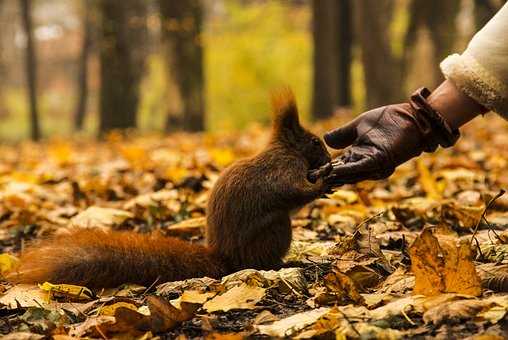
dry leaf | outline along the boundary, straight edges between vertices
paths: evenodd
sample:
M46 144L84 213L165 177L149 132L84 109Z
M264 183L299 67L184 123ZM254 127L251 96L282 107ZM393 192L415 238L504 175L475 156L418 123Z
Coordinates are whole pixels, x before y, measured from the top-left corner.
M430 171L422 159L417 159L416 162L417 169L419 173L419 181L428 198L433 200L437 200L441 199L441 193L440 193L436 182Z
M135 304L123 301L121 301L116 303L105 306L100 308L98 312L98 315L110 316L114 316L118 308L127 308L137 312L138 307Z
M4 254L0 254L0 276L2 276L9 272L14 268L16 267L19 262L19 259L11 254L3 253Z
M53 284L48 282L44 282L44 283L37 286L42 290L48 292L48 298L50 299L54 297L63 296L73 299L78 300L90 300L96 296L87 288L82 286L71 285L67 284Z
M84 211L80 213L71 220L71 225L84 228L99 227L109 227L115 225L121 224L126 220L133 217L133 214L127 211L116 209L106 208L94 206L88 208Z
M216 296L204 304L203 307L207 312L226 311L237 309L253 309L257 303L265 296L266 289L256 286L252 286L242 283L241 285L233 287L224 293Z
M423 320L427 323L432 323L437 327L444 323L449 324L455 324L463 321L472 319L480 312L489 308L493 304L487 301L481 301L472 299L470 300L461 300L442 303L426 311L423 315Z
M13 332L2 336L2 340L40 340L45 338L45 336L44 335L28 332Z
M364 299L359 293L353 280L347 275L342 273L336 268L335 268L323 278L323 284L325 289L318 289L316 295L308 303L313 303L312 300L319 305L337 304L342 305L350 303L360 304L364 304Z
M472 260L471 248L468 242L457 242L458 240L448 236L440 235L440 241L435 237L430 229L426 228L419 236L410 247L409 251L412 263L412 270L415 275L415 284L413 293L430 296L440 294L445 292L466 294L477 296L481 294L481 289L480 280L475 270Z
M323 307L316 309L305 312L299 313L284 319L275 322L269 325L257 325L256 329L262 334L274 337L287 337L291 336L301 330L307 326L312 324L331 310L330 308Z
M4 295L0 297L0 304L6 305L12 308L16 308L18 305L22 307L38 307L48 303L47 294L39 289L36 285L18 284L7 291Z

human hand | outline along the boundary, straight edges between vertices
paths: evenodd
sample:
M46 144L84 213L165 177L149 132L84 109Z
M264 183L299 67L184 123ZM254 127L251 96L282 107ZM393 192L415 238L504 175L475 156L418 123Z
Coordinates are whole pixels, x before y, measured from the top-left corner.
M349 147L340 157L332 162L332 168L330 173L324 180L332 186L338 186L349 183L354 183L364 180L373 180L385 178L391 175L397 166L422 153L435 151L438 146L447 147L452 146L460 136L458 129L452 129L444 117L430 106L426 99L431 92L424 88L415 92L407 103L396 104L374 109L362 114L346 125L325 134L324 139L329 146L336 149L341 149Z

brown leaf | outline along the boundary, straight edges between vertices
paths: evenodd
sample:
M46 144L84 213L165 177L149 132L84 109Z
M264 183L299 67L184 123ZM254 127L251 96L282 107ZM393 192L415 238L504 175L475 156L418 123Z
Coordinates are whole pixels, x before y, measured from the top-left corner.
M479 278L472 262L472 258L471 247L467 241L457 243L457 239L449 236L441 235L439 242L430 229L426 228L418 237L409 249L412 263L412 270L415 275L415 284L413 293L431 296L440 294L446 292L452 292L477 296L481 294L481 287Z
M260 301L265 295L266 290L267 289L255 286L251 286L243 283L241 285L233 287L224 293L225 294L218 295L206 302L203 306L204 309L209 312L222 311L227 311L235 309L251 309L255 308L256 303Z
M482 285L485 288L498 292L508 292L508 265L500 265L491 263L488 263L477 266L477 270L481 279Z
M471 299L472 300L461 300L442 303L426 311L423 315L423 320L427 323L432 323L437 327L444 323L449 324L453 324L458 323L464 320L469 320L475 317L481 311L489 308L493 304L489 302Z
M331 272L324 277L323 283L326 288L326 294L332 298L333 303L340 304L346 304L352 302L356 304L364 304L364 298L360 295L354 282L350 277L345 274L341 273L338 269L334 268Z
M183 322L193 318L197 310L202 305L181 301L180 304L181 309L178 309L166 300L160 297L154 296L147 297L148 305L151 315L150 314L151 322L151 330L155 333L165 332L173 328Z

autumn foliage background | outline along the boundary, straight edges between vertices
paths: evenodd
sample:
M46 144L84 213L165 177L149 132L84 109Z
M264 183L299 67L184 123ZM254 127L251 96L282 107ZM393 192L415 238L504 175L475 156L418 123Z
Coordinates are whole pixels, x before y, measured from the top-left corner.
M0 268L2 277L16 266L17 256L33 241L74 228L95 228L159 233L201 243L208 192L224 167L261 149L269 138L269 91L285 83L293 88L307 127L319 134L344 123L363 110L401 100L418 85L432 87L441 80L436 63L449 52L460 51L474 32L501 6L501 1L340 0L248 1L126 1L0 0ZM293 243L286 260L288 266L277 271L244 270L220 280L200 278L177 282L156 282L150 287L126 285L110 290L94 291L57 282L28 286L0 281L0 334L16 339L83 337L102 338L165 337L227 339L250 337L348 338L469 337L482 333L495 340L507 334L508 248L508 198L503 195L508 183L508 124L490 113L469 123L456 147L408 162L387 180L345 186L303 208L293 219ZM191 48L187 55L172 47Z

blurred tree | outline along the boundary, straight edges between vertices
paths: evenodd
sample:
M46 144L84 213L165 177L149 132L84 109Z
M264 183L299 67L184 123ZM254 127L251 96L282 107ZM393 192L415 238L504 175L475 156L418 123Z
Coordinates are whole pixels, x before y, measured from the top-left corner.
M329 117L337 106L347 106L351 104L350 76L352 35L351 28L351 7L350 0L316 0L312 1L313 21L314 56L313 60L314 70L312 110L314 119Z
M423 28L427 30L432 44L433 58L432 62L433 84L425 84L430 87L435 87L444 79L439 67L439 63L447 56L454 51L454 44L457 33L456 17L460 9L461 0L412 0L409 10L410 16L405 41L405 69L407 69L412 57L418 37L418 31Z
M337 47L339 56L338 57L338 94L337 94L339 106L350 106L352 102L351 95L351 72L352 54L353 36L352 13L352 7L351 0L337 0L338 20L337 19L338 39Z
M99 130L100 134L113 129L120 129L136 127L139 98L139 89L144 67L146 56L144 43L147 35L146 16L146 2L137 0L101 0L99 6L101 17L101 30L99 39L100 59L100 76L101 80L100 99L100 115Z
M37 78L36 55L34 43L34 39L32 17L32 0L20 0L22 19L22 23L26 39L26 51L25 62L27 82L29 96L30 110L31 138L34 140L39 140L41 136L39 124L39 120L37 108Z
M0 118L4 114L5 108L4 106L3 89L6 70L6 62L4 52L4 47L2 43L4 41L0 41ZM3 17L4 4L4 0L0 0L0 32L4 30L2 30L4 24Z
M312 107L313 117L316 119L328 117L332 114L337 103L338 85L336 74L338 74L338 58L335 47L338 41L336 26L337 13L335 10L335 0L312 0L313 22L313 32L314 50L313 61L314 67L313 90Z
M84 120L87 108L88 90L87 77L88 79L88 64L91 45L91 32L92 28L91 19L91 12L88 1L85 2L82 8L82 29L83 35L81 49L81 53L79 59L77 83L78 96L78 100L76 105L74 127L78 131L83 129Z
M495 14L502 6L505 0L496 1L494 0L474 0L475 12L475 25L476 31L480 30Z
M356 25L361 52L361 58L363 66L366 92L366 102L367 108L373 108L400 100L402 92L402 69L400 60L396 57L391 49L389 30L393 12L394 0L379 0L375 1L363 0L358 0L354 2L356 15Z
M183 0L179 1L159 0L161 17L162 40L165 58L167 77L169 81L168 89L169 107L166 125L166 130L183 129L187 131L200 131L204 129L205 118L204 78L202 36L203 10L201 0Z

